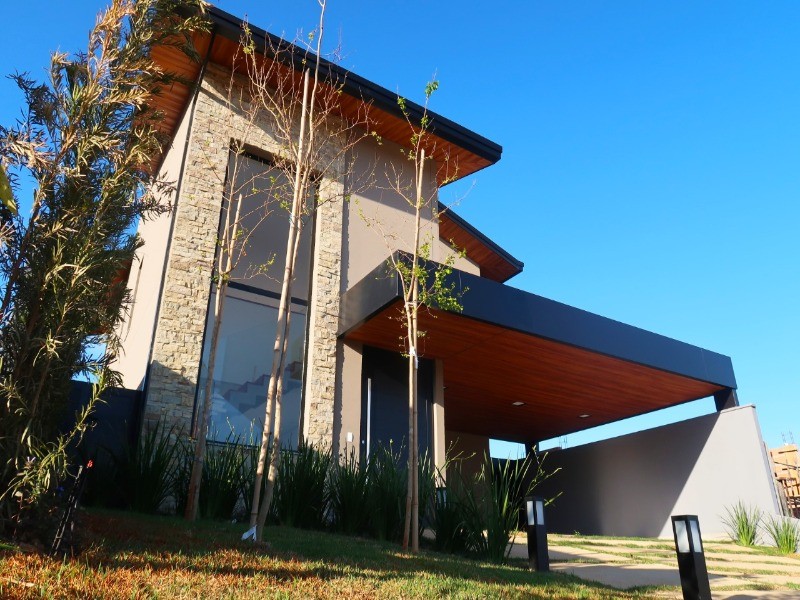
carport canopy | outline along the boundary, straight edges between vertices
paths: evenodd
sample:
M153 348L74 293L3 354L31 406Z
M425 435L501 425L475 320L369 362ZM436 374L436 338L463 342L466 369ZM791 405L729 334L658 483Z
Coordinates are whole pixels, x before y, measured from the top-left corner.
M420 312L420 330L425 332L419 347L420 357L443 360L446 429L511 441L533 443L714 395L719 407L735 398L736 383L731 361L728 357L625 324L455 269L448 278L460 295L461 313L423 307ZM339 337L384 349L403 351L402 293L399 276L382 264L343 295Z

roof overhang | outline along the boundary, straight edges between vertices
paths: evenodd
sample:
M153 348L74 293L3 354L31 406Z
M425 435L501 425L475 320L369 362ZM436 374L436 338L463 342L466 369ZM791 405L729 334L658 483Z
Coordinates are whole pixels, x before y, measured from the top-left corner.
M524 442L540 441L713 395L724 390L737 388L731 358L463 272L454 271L449 279L461 291L461 314L425 308L420 313L420 329L425 332L419 352L422 357L444 359L446 426L450 430L487 435L499 439ZM402 351L402 296L399 279L382 264L343 295L339 335L343 338L386 349Z
M333 81L342 87L341 113L343 117L362 115L367 107L370 128L384 138L404 147L408 145L411 135L408 123L398 104L397 94L327 60L320 59L320 76L322 81ZM440 165L447 165L446 169L439 169L439 185L465 177L498 161L502 153L501 146L432 111L427 111L431 135L430 152ZM191 98L193 89L202 71L202 64L193 60L178 48L166 44L154 48L152 56L162 68L181 77L183 81L175 83L156 97L152 104L164 114L164 133L172 139ZM212 6L207 12L211 25L210 31L194 33L193 40L197 54L209 62L231 68L237 56L240 60L244 53L238 51L243 31L244 20ZM257 27L248 25L256 47L266 60L276 61L289 69L300 70L310 56L307 51ZM410 122L418 126L425 111L421 105L405 100ZM278 54L271 51L277 48L281 49Z
M525 264L513 256L449 208L439 203L438 207L439 215L439 237L452 245L458 250L463 250L467 258L471 260L479 266L481 276L501 283L522 272Z

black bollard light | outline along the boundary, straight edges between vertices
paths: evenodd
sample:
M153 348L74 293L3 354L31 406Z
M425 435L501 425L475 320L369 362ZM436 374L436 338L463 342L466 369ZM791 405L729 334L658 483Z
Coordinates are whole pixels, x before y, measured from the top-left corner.
M703 548L698 519L696 515L671 516L682 589L684 600L711 600L711 594L709 580Z
M527 527L527 540L529 561L530 569L541 572L549 571L549 559L547 541L547 533L544 516L544 499L540 497L530 496L525 497L525 512Z

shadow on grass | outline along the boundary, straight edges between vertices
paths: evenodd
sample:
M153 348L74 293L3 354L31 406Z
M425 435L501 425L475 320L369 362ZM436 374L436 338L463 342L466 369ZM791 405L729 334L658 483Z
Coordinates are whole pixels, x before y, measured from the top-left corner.
M583 581L571 575L550 573L533 573L513 565L495 565L455 556L425 551L416 555L403 553L398 545L322 532L281 527L270 527L265 531L266 545L239 541L244 525L210 521L190 523L178 519L108 511L92 511L82 516L85 538L93 547L79 559L92 568L148 569L155 573L179 570L202 575L228 575L247 578L262 577L279 583L312 578L329 582L344 578L370 580L417 580L423 577L445 585L444 579L481 583L524 587L525 597L553 597L554 587L562 592L590 590L599 597L620 595L604 586Z

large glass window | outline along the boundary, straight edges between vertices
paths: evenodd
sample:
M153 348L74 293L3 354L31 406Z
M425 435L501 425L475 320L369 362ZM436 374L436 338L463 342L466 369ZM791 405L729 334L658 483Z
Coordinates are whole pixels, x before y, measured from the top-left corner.
M271 369L280 290L285 263L285 254L289 225L286 178L266 162L241 156L229 165L231 197L241 194L241 227L237 238L245 245L228 284L217 346L213 382L212 410L208 433L209 439L224 441L232 435L260 441L264 425L266 394ZM281 433L282 445L294 447L299 438L303 367L305 360L306 319L311 257L311 225L304 223L295 272L291 308L292 316L287 358L283 376ZM203 406L214 314L216 286L211 293L197 397L197 407Z

